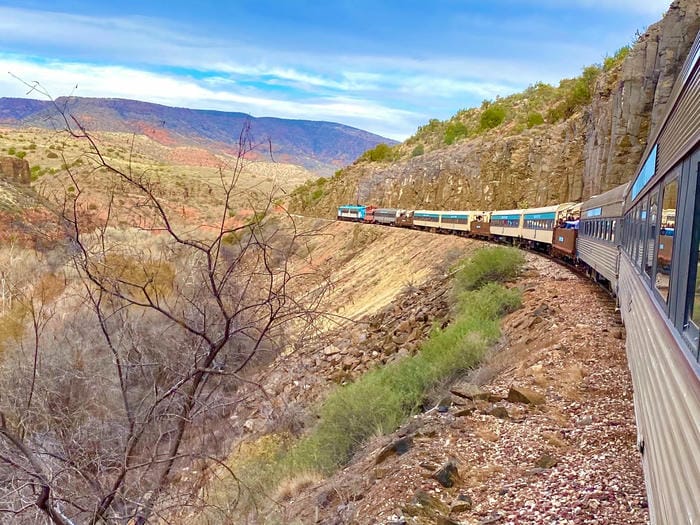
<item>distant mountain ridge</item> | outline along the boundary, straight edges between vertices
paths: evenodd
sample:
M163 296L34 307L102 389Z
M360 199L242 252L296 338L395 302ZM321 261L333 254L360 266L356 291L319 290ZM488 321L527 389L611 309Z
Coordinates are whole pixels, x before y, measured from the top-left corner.
M56 105L74 117L90 131L127 132L147 135L160 142L169 145L194 145L221 152L235 152L241 131L248 121L254 141L265 142L270 139L274 160L301 165L320 174L329 175L336 169L353 161L365 151L380 143L397 144L392 140L362 130L334 122L284 119L271 117L255 117L242 113L172 107L134 100L104 98L62 97L56 100ZM15 98L0 98L0 125L15 127L62 127L55 105L49 101ZM268 152L263 147L259 153L262 159Z

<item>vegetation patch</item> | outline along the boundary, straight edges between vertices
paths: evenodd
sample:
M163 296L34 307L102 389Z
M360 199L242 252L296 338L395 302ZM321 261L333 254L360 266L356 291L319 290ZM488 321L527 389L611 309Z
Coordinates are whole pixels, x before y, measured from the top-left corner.
M476 290L488 283L511 280L516 277L525 261L523 254L517 248L503 247L488 247L477 251L471 258L464 262L455 275L457 292Z

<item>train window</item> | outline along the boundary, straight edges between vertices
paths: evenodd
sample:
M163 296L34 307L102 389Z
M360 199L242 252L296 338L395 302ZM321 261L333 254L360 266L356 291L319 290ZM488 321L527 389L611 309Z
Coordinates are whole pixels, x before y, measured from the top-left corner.
M658 235L657 263L655 280L655 286L664 301L668 301L674 237L676 212L678 192L678 180L674 179L666 184L663 189L661 209L660 214L661 220Z
M611 242L615 242L615 234L616 220L612 219L614 220L611 220L611 236L610 238Z
M686 307L685 328L689 333L693 347L696 352L696 358L700 361L700 345L698 344L700 340L700 232L700 188L696 188L696 194L694 210L694 223L692 235L691 251L688 272L689 276L688 289L686 300ZM696 177L700 175L700 162L694 171L691 167L691 174L695 171ZM688 234L683 233L684 237Z
M654 256L656 245L657 233L656 231L658 219L657 213L658 201L658 192L654 192L651 197L649 203L649 211L645 253L644 273L650 278L653 270Z
M637 242L638 246L637 255L635 259L635 263L639 269L642 269L645 253L647 234L648 206L648 198L646 198L642 201L639 216L639 230Z
M639 232L640 228L639 221L641 207L638 203L632 211L632 233L630 237L630 240L632 244L632 252L629 256L632 258L632 262L636 265L639 251Z

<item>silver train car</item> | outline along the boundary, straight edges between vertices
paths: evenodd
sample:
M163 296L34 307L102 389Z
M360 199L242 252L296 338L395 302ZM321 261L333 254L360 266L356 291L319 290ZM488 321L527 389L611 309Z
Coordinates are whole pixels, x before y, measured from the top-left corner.
M617 295L617 280L619 247L621 243L621 224L624 196L628 183L593 197L581 205L581 216L576 245L576 253L579 260L586 264L592 277L598 281L608 281L610 290Z
M690 54L673 89L665 117L650 137L643 161L632 184L625 190L622 226L622 250L619 256L619 277L618 294L621 313L627 329L627 352L633 383L639 447L642 454L652 524L700 524L700 360L700 195L700 39L696 38Z

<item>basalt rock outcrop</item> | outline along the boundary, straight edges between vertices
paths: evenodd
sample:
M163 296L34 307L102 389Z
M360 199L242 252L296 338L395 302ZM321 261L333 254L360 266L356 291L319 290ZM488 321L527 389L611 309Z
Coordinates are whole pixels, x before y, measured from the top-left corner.
M485 209L536 206L568 201L578 201L612 188L633 178L646 147L649 134L661 121L674 84L700 26L700 4L695 0L675 0L661 21L651 26L638 40L622 63L601 75L597 81L591 103L564 121L536 126L516 134L511 129L498 127L476 138L460 141L450 146L392 164L361 162L344 169L344 176L331 179L324 189L324 196L305 212L332 216L338 204L358 201L382 206L439 209Z

